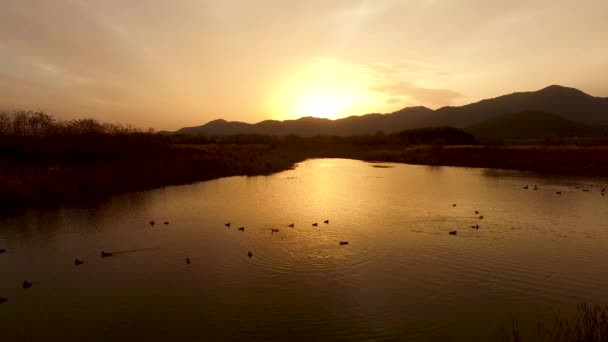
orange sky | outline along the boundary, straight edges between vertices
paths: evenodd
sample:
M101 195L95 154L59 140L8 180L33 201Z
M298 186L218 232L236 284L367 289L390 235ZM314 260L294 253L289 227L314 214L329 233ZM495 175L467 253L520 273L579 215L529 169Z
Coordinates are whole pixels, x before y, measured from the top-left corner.
M218 118L250 122L272 119L289 119L307 115L335 118L372 112L388 112L412 105L424 105L432 108L463 104L516 91L535 90L551 84L575 87L597 96L608 96L608 0L551 1L411 0L175 0L17 0L0 2L0 109L42 109L61 118L92 117L105 121L133 124L142 128L171 129L199 125Z

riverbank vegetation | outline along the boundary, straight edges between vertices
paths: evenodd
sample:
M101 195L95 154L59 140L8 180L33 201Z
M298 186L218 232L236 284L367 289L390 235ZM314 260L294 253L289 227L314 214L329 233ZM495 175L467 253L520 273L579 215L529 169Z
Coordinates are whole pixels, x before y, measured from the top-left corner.
M591 306L584 304L579 306L576 316L572 319L568 319L556 314L552 319L548 319L541 317L537 320L535 329L528 326L520 326L518 321L514 320L510 329L504 329L501 333L500 341L505 342L541 341L552 342L603 342L608 341L608 306ZM525 335L522 331L523 327L531 333Z
M388 135L379 132L373 135L300 137L292 135L286 136L243 135L218 137L161 135L127 126L100 123L91 119L60 121L45 113L20 111L0 114L0 206L5 207L40 204L85 203L123 192L143 190L169 185L183 184L226 176L243 175L263 175L291 168L297 163L309 158L348 158L369 161L399 162L417 164L499 168L592 175L608 175L608 147L596 146L570 146L547 144L532 146L514 146L501 144L479 145L473 136L460 130L446 127L410 130Z

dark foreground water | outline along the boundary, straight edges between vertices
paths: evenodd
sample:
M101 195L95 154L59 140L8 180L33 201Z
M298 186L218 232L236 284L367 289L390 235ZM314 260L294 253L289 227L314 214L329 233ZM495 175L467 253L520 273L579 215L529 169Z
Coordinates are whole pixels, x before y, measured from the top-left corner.
M349 160L329 159L305 161L294 170L263 177L235 177L118 196L96 207L27 212L0 219L0 247L8 250L0 256L0 296L9 300L0 306L0 340L272 340L355 340L474 341L497 340L500 326L510 326L513 316L534 326L537 315L559 311L569 316L581 302L608 304L608 195L602 198L600 190L607 183L605 179L549 177L523 172L391 164L373 164ZM112 257L100 259L101 250L115 253ZM24 279L33 283L32 288L22 289ZM75 257L85 260L84 265L74 266ZM456 237L447 233L457 229Z

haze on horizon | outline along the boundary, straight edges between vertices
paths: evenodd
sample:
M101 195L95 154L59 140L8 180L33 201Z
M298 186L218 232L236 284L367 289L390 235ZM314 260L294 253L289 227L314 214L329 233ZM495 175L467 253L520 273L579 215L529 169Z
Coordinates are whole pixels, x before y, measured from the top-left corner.
M142 128L171 129L202 124L217 118L249 122L271 119L292 119L307 115L332 118L376 112L390 112L407 106L424 105L433 108L449 105L459 105L516 91L536 90L551 84L576 87L595 96L608 96L608 43L608 0L514 1L502 2L474 0L445 1L433 0L312 0L295 2L279 0L251 1L227 0L136 1L100 0L20 0L0 2L0 109L41 109L64 119L91 117L104 121L130 123Z

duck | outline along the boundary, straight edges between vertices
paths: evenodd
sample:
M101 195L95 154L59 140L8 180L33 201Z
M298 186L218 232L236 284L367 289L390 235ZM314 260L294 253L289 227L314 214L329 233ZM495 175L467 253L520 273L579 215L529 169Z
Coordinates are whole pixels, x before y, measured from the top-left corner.
M226 228L227 227L230 227L231 225L231 223L225 223Z
M475 213L476 215L480 213L479 212L478 210L475 210Z
M7 298L1 297L0 298L0 304L6 303L8 300Z
M80 261L77 257L74 262L75 266L78 266L84 263L85 262L81 260Z
M479 229L479 224L478 224L471 226L471 228L475 229Z
M339 245L347 245L350 243L346 241L341 241L340 240Z
M563 193L561 191L557 191L556 194L560 195Z
M31 288L33 284L32 283L27 281L23 281L22 287L25 289L27 289Z
M313 223L312 226L316 226L314 227L318 226L318 223Z
M111 257L113 255L111 254L113 253L109 252L102 251L101 254L101 258Z
M279 232L279 229L271 228L271 231L272 233Z
M450 235L456 235L457 233L457 232L455 229L454 231L450 231L449 234Z
M243 227L238 228L239 231L243 231L246 229Z
M483 219L484 218L483 214L482 216L479 216L479 219Z
M292 223L287 226L292 228L296 226Z
M155 221L151 221L148 223L152 226L154 226L155 225Z
M186 264L190 264L191 262L190 258L186 258L185 262L186 260Z
M248 251L248 256L250 259L253 255L254 254L250 251Z
M583 189L582 191L584 192L588 192L591 190L587 189Z
M329 220L325 220L324 222L325 224L329 224Z
M523 189L527 189L530 187L527 185L523 187Z
M0 249L0 254L7 252L6 251L6 249Z
M451 206L455 207L458 205L454 204Z
M164 224L167 225L170 223L167 221L165 221Z
M538 187L535 185L533 190L538 190Z

